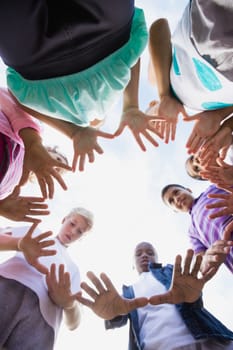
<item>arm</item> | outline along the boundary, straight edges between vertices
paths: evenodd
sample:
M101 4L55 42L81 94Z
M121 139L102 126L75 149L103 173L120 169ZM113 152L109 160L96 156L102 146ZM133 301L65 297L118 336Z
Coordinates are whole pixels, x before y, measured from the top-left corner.
M71 292L71 286L70 275L67 271L66 273L63 264L59 265L58 276L56 274L56 265L52 264L46 276L46 280L48 291L49 296L54 303L59 307L63 308L64 319L67 326L70 330L74 330L79 326L81 318L81 313L77 301L80 292L73 294Z
M100 154L104 153L102 149L97 142L97 137L101 137L111 139L115 136L114 135L101 131L91 127L81 127L72 123L55 118L53 118L21 105L22 108L36 118L40 120L48 125L53 128L57 130L72 140L73 143L74 153L72 165L72 169L74 172L79 161L79 170L83 172L86 159L87 157L90 163L95 161L94 151Z
M170 71L172 59L172 54L171 35L167 19L160 18L162 19L157 20L152 24L150 29L149 44L149 48L151 59L151 68L150 70L155 78L160 101L158 109L158 115L162 116L166 119L165 128L165 143L168 143L170 139L175 141L176 127L178 120L178 115L181 114L184 116L188 116L182 104L175 97L171 90L170 81Z

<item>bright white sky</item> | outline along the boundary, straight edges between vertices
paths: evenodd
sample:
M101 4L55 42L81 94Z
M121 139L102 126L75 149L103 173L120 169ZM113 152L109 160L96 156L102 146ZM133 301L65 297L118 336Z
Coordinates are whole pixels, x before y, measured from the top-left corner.
M137 276L132 267L133 263L132 256L135 245L142 240L150 241L156 246L161 263L173 263L176 254L184 254L189 245L187 237L187 231L189 223L189 216L174 213L164 206L160 198L160 194L162 187L169 183L181 183L192 189L195 195L199 195L210 183L200 182L189 178L184 169L184 163L187 157L185 144L193 124L180 121L175 142L165 145L158 139L160 146L156 149L146 142L147 152L143 153L138 147L130 133L126 131L120 136L113 140L98 139L104 150L104 154L96 156L95 164L87 164L84 172L64 175L70 190L65 192L57 185L54 199L49 204L51 213L49 217L44 217L41 226L44 231L52 229L55 234L64 216L75 206L83 206L92 210L95 216L95 226L91 233L80 242L69 248L72 256L79 266L83 280L88 270L92 270L97 274L103 271L109 274L117 288L121 293L121 284L132 282ZM88 349L98 348L102 350L113 350L126 349L128 342L128 327L109 331L104 330L103 320L96 316L86 308L83 308L83 317L81 325L77 330L70 332L62 325L54 350L63 350L67 345L71 349ZM205 306L228 327L233 329L232 308L232 295L233 289L232 276L228 270L223 266L215 277L205 286L204 297ZM143 1L137 0L136 5L144 9L149 26L154 19L161 17L167 17L173 30L188 0L149 0ZM146 50L142 57L142 68L140 90L140 100L141 108L145 109L149 101L157 97L157 91L149 85L147 79L147 72L148 54ZM73 153L71 142L60 134L53 130L45 127L44 137L44 143L50 145L58 145L61 151L68 156L71 164ZM101 129L110 132L114 132L119 124L121 100ZM23 193L33 195L40 193L36 184L26 187ZM0 226L13 225L19 225L1 218ZM3 64L1 63L0 77L2 85L5 85ZM10 255L7 253L1 253L1 261Z

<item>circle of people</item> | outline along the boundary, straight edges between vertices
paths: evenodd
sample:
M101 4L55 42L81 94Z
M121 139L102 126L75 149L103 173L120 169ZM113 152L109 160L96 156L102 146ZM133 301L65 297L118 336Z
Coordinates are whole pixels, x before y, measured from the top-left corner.
M90 1L71 0L58 2L25 0L16 2L5 1L0 4L1 27L0 54L6 68L7 88L0 88L0 215L8 220L32 223L29 227L2 227L0 233L0 251L17 251L14 256L0 264L0 347L9 350L53 350L62 319L72 331L79 326L81 318L80 303L89 308L99 317L103 318L106 330L123 326L129 321L129 350L204 350L233 349L233 332L203 307L202 289L224 263L233 274L233 155L232 151L233 111L232 89L233 85L232 57L233 53L233 3L225 0L195 0L189 1L172 35L166 18L156 19L148 30L143 10L135 6L134 1L118 0L110 3L106 0ZM80 270L68 254L68 247L92 229L94 222L93 213L84 207L73 208L64 218L56 237L52 231L40 232L38 216L49 215L46 199L54 197L56 181L64 190L68 189L63 177L66 172L84 171L86 162L95 162L95 154L103 154L98 138L112 139L119 136L128 128L141 150L146 151L144 139L158 148L157 136L166 143L175 140L177 123L181 117L184 122L195 122L191 132L187 139L186 146L189 156L185 165L188 174L199 180L208 180L213 183L196 199L190 189L178 183L169 184L160 191L164 203L173 210L190 214L190 226L188 231L191 247L183 258L178 254L173 265L159 264L156 248L149 242L139 242L134 250L135 265L140 279L131 286L123 286L122 293L118 292L109 277L103 272L99 277L92 271L87 272L89 283L80 281ZM148 79L160 98L150 102L146 111L141 111L139 105L140 57L148 46L150 57ZM42 124L47 124L69 138L73 145L73 158L71 167L57 146L52 147L43 145ZM117 129L112 135L100 129L107 114L121 95L123 100L121 118ZM20 196L20 189L32 180L38 183L42 197ZM197 113L188 115L189 108Z

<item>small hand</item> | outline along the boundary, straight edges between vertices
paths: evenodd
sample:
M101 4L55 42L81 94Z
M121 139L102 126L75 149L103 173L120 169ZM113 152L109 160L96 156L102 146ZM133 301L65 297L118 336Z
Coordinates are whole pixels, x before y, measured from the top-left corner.
M211 193L207 196L210 198L216 199L220 199L220 200L210 204L206 205L207 210L208 209L221 208L221 210L219 210L209 215L210 220L211 219L215 219L215 218L227 215L232 215L233 213L233 189L231 188L229 188L226 193L211 194Z
M194 265L191 269L191 264L193 257L194 253L191 249L188 250L185 258L183 270L181 266L182 259L180 255L177 256L175 262L172 284L168 292L164 293L164 294L152 296L149 300L150 304L156 305L166 303L175 304L187 302L188 303L192 303L196 301L200 296L203 288L206 282L211 278L212 278L215 272L214 267L210 270L203 276L199 278L198 273L200 269L202 258L200 255L196 256Z
M34 173L37 179L43 197L45 198L49 197L51 199L54 195L54 178L64 190L67 190L67 187L64 181L57 168L65 169L70 171L71 167L57 160L52 157L44 146L39 142L35 142L29 145L31 146L25 149L23 172L19 185L23 185L27 182L30 172Z
M232 136L231 129L227 127L220 127L220 129L210 138L202 144L199 154L199 157L203 166L207 165L214 162L219 156L220 154L220 159L223 159L222 160L226 157L227 151L231 145L232 143Z
M200 270L204 276L210 269L214 268L216 272L221 265L221 264L225 262L226 258L230 251L231 246L233 246L233 241L218 240L208 249L207 249L202 257L202 262Z
M6 218L14 221L35 222L39 222L42 221L33 217L35 216L48 215L50 211L46 210L49 206L44 202L44 198L36 197L23 197L19 196L20 192L20 188L17 186L12 193L7 197L0 201L0 215L6 217Z
M79 171L83 171L84 169L86 159L87 157L90 163L95 161L94 151L102 155L103 150L97 142L97 137L101 137L110 139L114 138L114 135L89 127L83 128L78 127L73 134L72 141L73 139L74 154L72 168L74 172L76 169L78 161L79 163Z
M188 150L188 153L197 153L205 141L206 141L211 137L219 130L220 126L220 118L217 111L205 111L192 116L183 118L184 121L195 121L195 124L189 137L186 143L186 146Z
M175 140L177 123L178 123L178 118L179 114L188 117L188 116L183 105L175 98L171 96L163 96L160 101L158 107L157 111L158 115L162 117L166 120L162 123L164 123L165 131L165 143L169 143L169 140L173 141Z
M152 116L149 116L142 112L136 108L130 108L122 114L122 116L120 124L118 128L114 134L114 136L118 136L122 133L126 126L128 126L132 133L135 139L142 151L146 151L146 148L141 138L141 133L153 146L158 147L158 144L151 135L148 131L148 130L160 137L161 137L160 133L157 133L157 132L151 124L151 121L160 120L160 121L164 119L164 118Z
M38 223L34 223L25 235L25 236L20 239L18 245L19 249L21 250L24 255L27 262L43 274L47 274L47 268L39 262L38 258L44 256L51 256L56 254L56 250L48 249L47 248L52 246L53 244L54 246L54 240L47 240L48 237L52 235L52 231L48 231L39 235L35 237L31 237Z
M50 268L50 271L47 272L46 277L46 281L48 289L48 292L49 296L54 303L59 306L65 309L68 308L72 308L76 302L76 300L80 292L73 294L71 292L71 285L70 276L69 272L65 272L65 269L63 264L59 265L58 275L57 279L56 272L56 265L52 264Z
M87 275L95 287L95 289L89 286L86 282L82 282L81 286L84 291L92 298L92 300L85 298L80 295L77 299L78 301L91 309L95 313L100 317L104 319L111 319L119 315L123 315L128 313L132 310L141 307L145 306L148 302L147 298L126 299L120 296L111 281L106 274L102 273L100 276L101 280L92 272L88 272Z

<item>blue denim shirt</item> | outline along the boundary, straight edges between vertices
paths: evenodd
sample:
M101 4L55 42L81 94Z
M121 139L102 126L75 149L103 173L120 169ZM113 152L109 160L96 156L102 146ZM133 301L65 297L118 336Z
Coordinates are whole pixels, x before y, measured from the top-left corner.
M201 339L213 338L219 341L233 340L233 333L203 307L203 302L201 296L195 303L187 303L175 304L183 320L194 338L198 340ZM127 315L119 316L111 320L105 321L105 329L112 329L126 325L128 318L130 322L129 337L129 341L128 350L142 350L140 346L139 330L139 326L137 310L134 310ZM169 264L163 267L159 264L150 264L150 270L154 277L164 285L168 291L169 288L172 280L173 266ZM132 286L123 286L123 297L130 299L135 298Z

